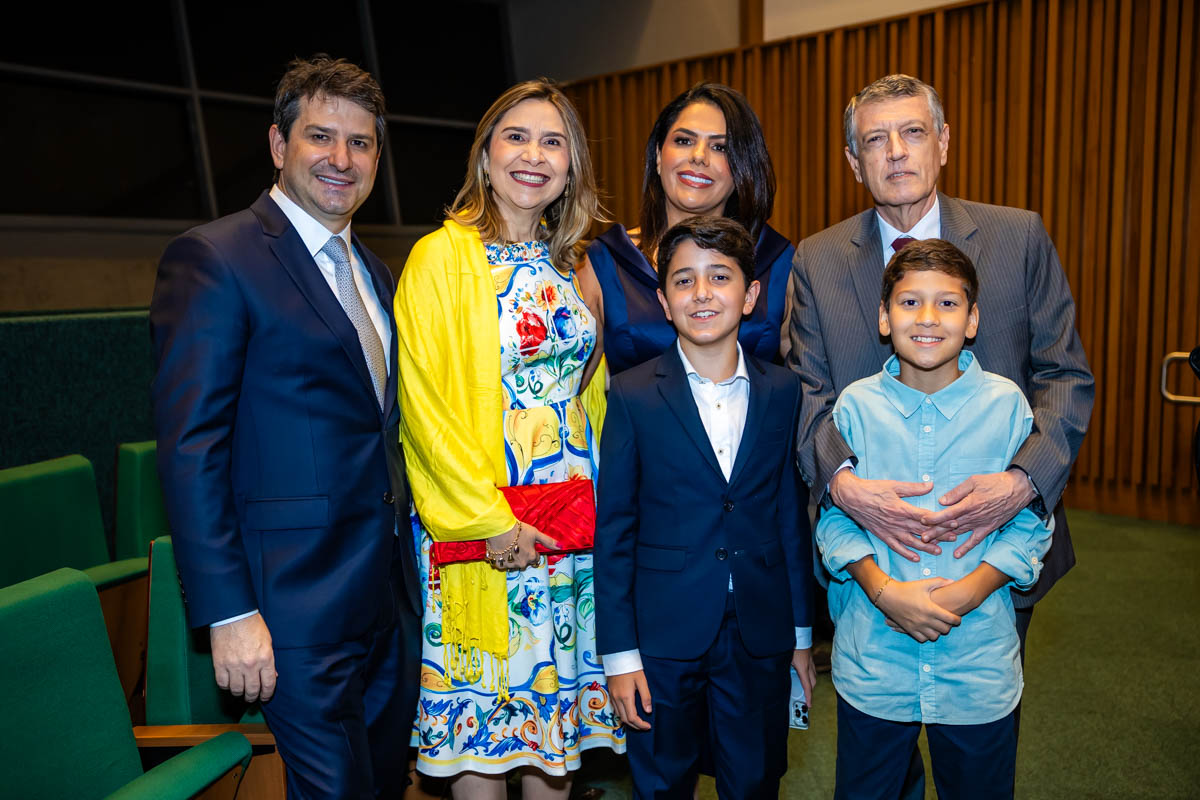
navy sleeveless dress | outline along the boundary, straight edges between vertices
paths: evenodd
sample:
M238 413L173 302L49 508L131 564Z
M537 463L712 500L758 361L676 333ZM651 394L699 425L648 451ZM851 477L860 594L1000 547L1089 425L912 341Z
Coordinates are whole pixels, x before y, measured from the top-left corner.
M675 329L666 318L656 295L658 284L657 273L631 239L623 226L617 223L588 246L588 255L603 292L604 314L604 350L610 372L615 375L663 353L676 337ZM756 247L756 277L762 286L756 308L742 323L738 337L744 351L771 363L781 364L780 335L784 314L788 280L794 249L789 241L769 226L764 225Z

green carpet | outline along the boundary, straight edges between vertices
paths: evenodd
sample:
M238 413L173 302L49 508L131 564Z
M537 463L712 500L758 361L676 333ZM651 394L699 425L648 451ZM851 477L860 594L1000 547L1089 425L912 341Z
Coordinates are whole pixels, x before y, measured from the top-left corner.
M1029 634L1016 793L1017 798L1200 798L1200 529L1073 511L1069 517L1078 563L1037 607ZM831 798L835 771L835 700L829 675L821 675L807 732L791 731L789 744L790 766L780 797L786 798ZM605 789L603 800L623 800L632 796L623 759L588 752L575 789L591 786ZM717 798L712 779L701 780L700 798ZM931 775L927 776L927 798L936 798Z

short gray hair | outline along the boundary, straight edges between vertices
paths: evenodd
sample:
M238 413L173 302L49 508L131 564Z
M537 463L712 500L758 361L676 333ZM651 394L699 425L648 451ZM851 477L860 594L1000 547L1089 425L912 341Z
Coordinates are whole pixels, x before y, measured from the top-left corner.
M895 98L925 96L928 101L936 132L940 135L945 123L944 110L940 96L933 87L914 77L897 73L880 78L864 87L861 91L851 98L844 112L844 133L847 146L853 156L858 157L856 138L855 114L857 107L867 104Z

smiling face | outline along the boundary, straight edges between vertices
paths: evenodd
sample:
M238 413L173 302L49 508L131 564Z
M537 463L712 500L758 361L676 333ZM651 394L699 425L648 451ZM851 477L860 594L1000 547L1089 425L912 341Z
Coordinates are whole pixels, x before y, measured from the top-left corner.
M889 304L880 303L879 329L881 336L890 337L900 363L900 382L930 395L948 385L959 376L958 359L966 338L975 338L978 326L978 305L968 305L967 292L962 279L934 270L913 270L904 274L894 285Z
M727 129L725 117L719 108L707 102L696 102L684 108L671 127L658 153L658 171L666 201L667 228L688 217L703 215L723 215L726 202L733 192L734 184L727 156Z
M668 264L659 268L665 270L665 290L658 290L658 296L667 317L677 330L685 351L692 357L693 348L709 348L734 347L742 317L753 310L760 288L758 281L753 281L747 286L744 273L733 258L714 250L702 249L690 238L679 243Z
M865 104L855 110L856 157L847 146L845 153L856 179L865 186L872 196L879 212L891 225L902 231L909 231L933 205L940 168L948 161L949 126L944 124L940 133L935 128L928 100L924 95L889 99Z
M320 96L300 99L300 112L286 139L274 124L268 133L273 162L279 171L278 186L288 197L334 234L343 230L350 221L353 214L369 196L375 177L380 151L374 115L349 99Z
M510 109L500 118L490 138L484 166L491 184L491 193L505 223L505 236L511 241L532 239L545 209L564 192L570 168L570 156L565 125L560 114L553 104L546 100L530 98L522 101Z

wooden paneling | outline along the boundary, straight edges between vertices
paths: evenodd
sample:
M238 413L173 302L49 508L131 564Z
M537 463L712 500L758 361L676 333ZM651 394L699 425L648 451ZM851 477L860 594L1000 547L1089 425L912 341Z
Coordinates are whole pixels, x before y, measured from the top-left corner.
M842 112L851 94L885 72L906 71L933 83L943 96L953 137L940 188L955 196L1039 211L1056 244L1077 302L1078 328L1097 381L1095 409L1066 500L1076 507L1200 525L1200 490L1192 468L1191 437L1200 418L1200 408L1167 404L1158 391L1162 355L1200 345L1200 80L1196 47L1200 24L1194 0L995 0L965 4L576 82L569 86L593 142L595 165L613 217L629 225L636 224L644 144L658 109L686 87L701 79L724 81L744 91L760 115L780 185L772 225L796 241L867 207L871 199L854 180L843 156ZM1200 385L1186 367L1175 369L1168 387L1179 394L1200 394Z

